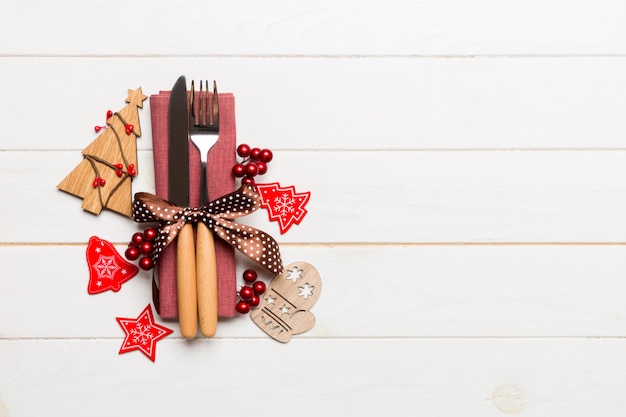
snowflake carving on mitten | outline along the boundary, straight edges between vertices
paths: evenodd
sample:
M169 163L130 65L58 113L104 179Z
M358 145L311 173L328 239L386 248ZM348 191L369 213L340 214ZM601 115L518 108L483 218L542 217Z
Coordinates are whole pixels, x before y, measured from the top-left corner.
M266 333L275 340L284 343L288 342L293 335L303 333L311 329L315 323L315 316L309 311L319 298L322 286L320 275L312 265L304 262L296 262L287 266L283 271L272 280L259 307L252 311L250 315L252 320Z

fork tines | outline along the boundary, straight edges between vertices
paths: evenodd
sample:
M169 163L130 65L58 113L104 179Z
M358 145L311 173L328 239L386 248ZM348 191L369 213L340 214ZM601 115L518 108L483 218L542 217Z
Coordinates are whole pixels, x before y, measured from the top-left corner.
M191 114L194 119L196 125L206 127L219 127L219 113L218 94L215 80L213 83L213 96L212 105L210 105L210 98L208 80L204 82L205 87L203 91L203 82L199 81L200 87L198 97L198 114L196 114L195 99L195 91L194 82L193 79L191 83L190 106Z

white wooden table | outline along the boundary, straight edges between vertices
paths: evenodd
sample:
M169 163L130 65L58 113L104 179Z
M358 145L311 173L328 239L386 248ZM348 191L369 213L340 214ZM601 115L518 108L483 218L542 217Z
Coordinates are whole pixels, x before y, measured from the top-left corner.
M626 4L620 0L326 1L280 0L269 3L249 1L15 1L0 0L0 190L0 417L73 416L337 415L484 416L622 416L626 415L626 37ZM150 300L150 278L145 272L124 285L120 292L88 296L85 245L92 235L112 241L122 250L138 226L111 211L96 217L80 210L80 200L56 189L56 185L81 159L80 151L94 139L93 126L102 122L106 109L122 108L127 89L141 86L145 95L168 89L179 75L218 80L221 91L235 93L238 142L270 147L276 155L265 178L312 191L307 218L284 235L259 212L246 221L277 236L286 263L302 260L317 266L325 289L314 309L317 326L285 345L272 341L246 317L220 321L215 339L182 340L175 323L161 322L177 332L158 343L155 364L138 352L117 355L124 335L114 317L135 317ZM139 140L140 166L133 190L154 192L149 103L140 112L143 135Z

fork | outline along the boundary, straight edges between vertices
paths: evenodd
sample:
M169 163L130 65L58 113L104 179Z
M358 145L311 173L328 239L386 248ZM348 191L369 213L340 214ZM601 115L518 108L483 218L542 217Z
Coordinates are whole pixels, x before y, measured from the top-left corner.
M196 240L196 277L198 314L201 333L206 337L213 337L216 331L218 314L217 309L217 277L214 239L213 234L203 222L198 222ZM210 150L219 139L219 109L216 82L213 83L212 107L210 103L210 98L208 81L204 82L207 88L203 91L201 80L198 98L198 111L196 115L194 83L192 80L191 86L190 103L189 134L191 141L200 152L201 164L201 174L200 207L208 204L207 175L207 157Z

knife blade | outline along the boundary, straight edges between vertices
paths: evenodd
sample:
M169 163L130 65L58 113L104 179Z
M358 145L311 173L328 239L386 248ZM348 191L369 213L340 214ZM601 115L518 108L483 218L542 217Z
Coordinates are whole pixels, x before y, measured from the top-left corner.
M189 146L187 93L185 76L180 76L174 85L170 94L168 116L169 135L168 140L168 200L181 207L189 206ZM178 307L180 329L182 336L188 339L195 337L197 330L197 303L195 249L193 227L188 223L179 231L177 239L176 272Z

